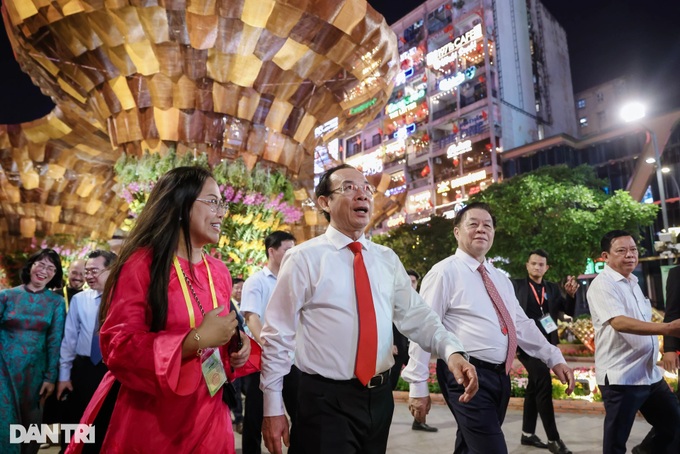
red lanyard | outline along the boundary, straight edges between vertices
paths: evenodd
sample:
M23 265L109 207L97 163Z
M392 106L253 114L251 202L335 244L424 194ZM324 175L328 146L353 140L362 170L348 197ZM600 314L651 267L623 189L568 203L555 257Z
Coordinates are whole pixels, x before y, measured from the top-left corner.
M546 287L542 286L541 298L539 301L538 295L534 286L531 282L530 285L536 300L540 307L542 307L544 303L545 297L545 288Z

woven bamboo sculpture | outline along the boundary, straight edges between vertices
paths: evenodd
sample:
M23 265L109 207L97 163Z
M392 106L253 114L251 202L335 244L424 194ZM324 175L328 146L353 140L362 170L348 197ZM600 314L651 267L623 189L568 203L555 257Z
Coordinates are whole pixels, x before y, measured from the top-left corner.
M79 206L88 206L92 197L108 197L112 184L110 166L122 152L137 155L147 151L163 153L174 147L178 153L207 153L211 162L242 157L249 166L261 159L287 168L294 175L310 172L314 147L319 143L360 128L376 116L389 98L398 69L397 39L382 17L363 0L168 0L164 1L86 0L6 0L3 5L3 18L18 61L37 85L53 98L59 109L42 121L47 125L59 118L69 131L82 130L78 139L62 145L71 162L16 152L7 130L0 131L0 144L4 170L30 168L52 169L55 164L81 177L76 165L82 161L87 173L94 165L98 192L80 196ZM120 217L116 203L93 212L103 222L73 231L104 236L110 235L110 223L116 224ZM23 177L17 182L5 177L0 195L4 213L19 213L15 194L10 198L6 194L24 186ZM55 135L41 134L42 143L62 142L62 131ZM44 171L39 174L38 187L45 186ZM17 158L6 166L6 154ZM24 136L34 126L22 126ZM86 147L85 157L78 147Z

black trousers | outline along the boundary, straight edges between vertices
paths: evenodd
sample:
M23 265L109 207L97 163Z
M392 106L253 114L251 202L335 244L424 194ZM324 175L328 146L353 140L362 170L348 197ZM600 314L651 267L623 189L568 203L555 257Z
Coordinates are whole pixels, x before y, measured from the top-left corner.
M479 384L479 390L473 399L468 403L464 404L459 402L459 398L464 392L464 387L456 382L455 378L444 361L440 359L437 362L437 377L444 397L458 425L454 454L472 453L477 454L507 454L507 448L501 426L505 417L510 396L510 381L508 375L502 370L498 371L484 368L476 364Z
M639 410L645 419L654 427L654 433L652 451L656 454L670 453L677 454L680 450L680 404L677 398L663 379L651 385L610 385L606 377L605 385L600 386L606 413L604 425L603 454L617 454L626 452L626 444L635 419L636 414Z
M404 355L399 354L394 356L395 363L390 371L390 383L392 390L396 389L403 367L408 363L409 359L408 354Z
M260 372L242 377L241 384L246 396L243 414L242 454L261 454L263 411L263 394L260 388ZM295 427L297 420L298 394L298 390L301 373L297 367L292 366L291 371L284 377L283 390L283 394L284 404L291 421L291 428ZM288 453L293 454L292 446Z
M75 424L79 423L84 413L86 408L108 369L103 362L95 365L91 362L89 357L81 356L76 356L73 362L71 373L71 381L73 386L73 390L68 396L64 403L65 411L61 422ZM67 444L62 439L62 448L64 451Z
M242 378L236 378L232 383L236 392L236 404L235 408L230 409L234 416L233 423L238 424L243 422L243 409L242 386Z
M303 373L300 380L299 396L298 419L291 436L291 448L295 449L295 454L385 454L394 407L393 395L388 380L382 385L370 389L360 384L357 380L337 381Z
M548 440L559 440L560 436L556 425L554 409L552 398L552 380L549 368L541 361L526 354L526 353L518 349L518 358L528 372L528 382L525 395L523 417L522 431L529 434L534 434L536 429L537 420L537 416L540 415Z

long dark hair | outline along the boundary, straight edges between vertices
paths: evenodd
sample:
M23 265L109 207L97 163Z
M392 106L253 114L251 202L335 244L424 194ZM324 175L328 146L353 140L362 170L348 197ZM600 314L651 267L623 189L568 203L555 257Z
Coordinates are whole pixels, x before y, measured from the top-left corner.
M190 237L190 214L191 208L207 180L213 177L208 170L198 167L178 167L167 172L160 178L151 192L147 202L129 236L123 245L118 259L113 265L104 290L99 317L101 325L105 320L122 267L134 252L141 248L148 248L152 255L150 270L151 279L147 299L152 314L151 331L156 332L164 329L167 321L169 280L172 263L181 234L190 257L192 252Z
M52 262L56 269L55 274L51 280L46 284L45 288L50 289L60 288L63 284L63 272L60 255L52 249L46 248L34 253L27 261L21 271L21 280L24 285L30 283L30 272L34 263L43 259L46 258Z

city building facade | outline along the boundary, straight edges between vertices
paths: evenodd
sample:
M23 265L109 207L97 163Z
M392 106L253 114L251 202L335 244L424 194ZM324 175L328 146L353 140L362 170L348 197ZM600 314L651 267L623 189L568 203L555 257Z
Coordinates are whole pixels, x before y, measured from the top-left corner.
M575 107L580 137L599 134L621 123L620 110L625 103L636 96L627 77L620 77L574 94Z
M401 209L389 211L373 225L373 233L379 233L403 223L423 222L433 215L453 216L457 208L470 196L503 177L500 157L503 150L514 148L561 133L578 135L565 31L538 0L519 0L499 2L492 0L428 0L392 25L399 41L400 73L390 100L380 115L360 131L321 148L317 154L316 167L319 172L332 161L343 161L359 168L367 175L381 175L377 179L385 196L399 201Z

